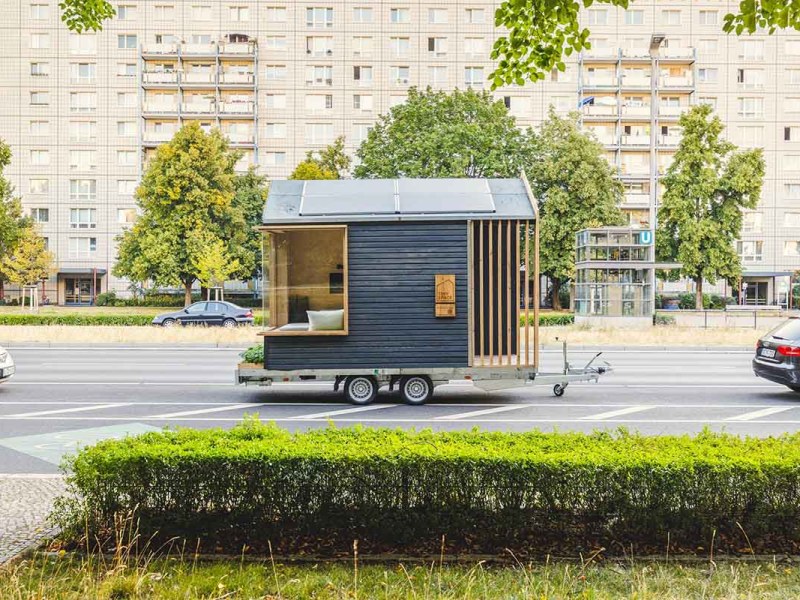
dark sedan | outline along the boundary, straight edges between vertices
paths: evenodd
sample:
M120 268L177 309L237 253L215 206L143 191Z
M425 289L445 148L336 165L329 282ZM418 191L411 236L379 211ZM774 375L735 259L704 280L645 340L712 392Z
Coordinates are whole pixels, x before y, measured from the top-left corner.
M195 325L218 326L229 328L244 325L254 325L254 316L252 310L247 308L243 308L229 302L221 301L195 302L183 310L158 315L153 319L152 324L164 327L172 327L178 325Z
M788 387L794 391L800 393L800 318L794 316L768 333L758 340L756 348L756 355L752 362L754 373L759 377Z

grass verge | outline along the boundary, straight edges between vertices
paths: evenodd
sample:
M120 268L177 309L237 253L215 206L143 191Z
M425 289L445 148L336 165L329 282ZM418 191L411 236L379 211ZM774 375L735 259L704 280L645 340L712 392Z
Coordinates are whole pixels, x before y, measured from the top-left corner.
M429 600L524 598L591 598L597 600L628 598L670 600L685 600L695 598L787 599L800 597L800 569L795 565L776 562L709 562L694 564L631 561L606 563L558 561L511 566L490 565L483 563L461 565L438 562L414 563L359 564L353 559L348 563L286 564L268 560L261 562L222 561L209 563L195 560L190 556L140 561L98 558L67 554L34 557L0 570L0 597L18 600L56 598L60 600L157 598L161 600L241 598L294 599L371 599L424 598Z

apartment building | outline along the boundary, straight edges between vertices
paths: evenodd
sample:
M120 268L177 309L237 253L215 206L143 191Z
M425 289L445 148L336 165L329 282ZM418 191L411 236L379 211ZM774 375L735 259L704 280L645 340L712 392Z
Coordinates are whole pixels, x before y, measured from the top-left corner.
M405 99L408 87L488 88L487 77L494 67L488 55L496 37L492 15L500 2L460 0L341 0L329 2L286 0L118 0L116 17L98 34L72 35L60 21L56 0L10 0L0 4L0 95L0 136L11 144L15 159L8 173L58 259L58 273L46 284L45 293L54 303L84 303L106 289L126 290L127 283L111 276L115 255L114 238L137 217L133 193L146 157L184 122L195 121L207 128L219 127L244 154L238 169L254 165L271 178L285 178L309 150L321 148L343 134L352 153L378 116ZM800 34L783 32L738 38L721 33L722 16L736 7L734 2L635 1L629 11L595 5L582 16L592 31L593 50L569 59L566 72L555 72L543 83L494 91L523 126L539 124L551 104L562 114L580 108L584 126L598 135L626 186L625 207L634 223L651 227L660 193L658 182L678 141L677 115L693 102L710 102L727 125L729 137L738 145L764 147L767 160L767 179L760 208L745 216L745 233L738 246L748 272L746 296L753 302L785 301L789 272L800 267ZM654 34L663 34L655 56L651 49Z

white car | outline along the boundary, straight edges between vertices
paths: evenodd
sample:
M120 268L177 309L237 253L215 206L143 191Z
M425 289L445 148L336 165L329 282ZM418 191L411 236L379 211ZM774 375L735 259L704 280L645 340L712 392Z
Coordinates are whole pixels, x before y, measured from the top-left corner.
M15 363L9 352L0 345L0 383L4 382L11 378L15 373Z

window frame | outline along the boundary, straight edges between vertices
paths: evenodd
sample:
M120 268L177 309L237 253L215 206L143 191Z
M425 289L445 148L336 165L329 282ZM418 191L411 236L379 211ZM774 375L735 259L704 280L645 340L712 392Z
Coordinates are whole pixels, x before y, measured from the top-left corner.
M343 231L343 253L342 257L343 289L343 330L333 330L279 331L277 326L273 329L266 329L259 332L258 336L269 337L307 337L330 336L349 336L349 259L348 252L349 228L347 224L304 224L302 225L281 225L263 226L259 228L262 236L262 267L265 274L269 273L269 252L266 244L267 234L290 231L327 230L334 229ZM262 294L262 313L265 317L270 304L271 294ZM264 327L270 327L268 320L264 318ZM262 279L266 283L267 277Z

